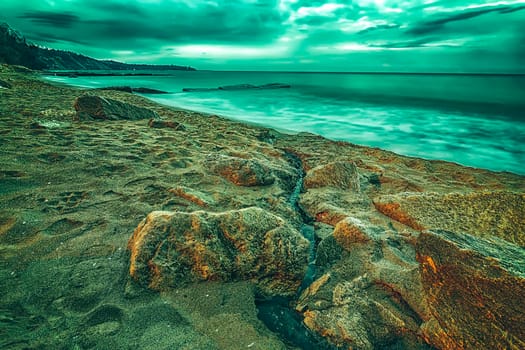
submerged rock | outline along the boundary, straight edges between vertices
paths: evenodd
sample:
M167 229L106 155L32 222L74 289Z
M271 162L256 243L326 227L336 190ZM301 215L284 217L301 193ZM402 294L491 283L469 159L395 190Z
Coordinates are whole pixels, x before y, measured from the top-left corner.
M239 90L256 89L257 87L257 86L250 84L236 84L238 85L234 85L222 86L217 89L221 90Z
M158 119L159 117L155 111L111 99L97 96L85 95L77 98L74 103L74 107L77 112L77 118L80 120L90 119L113 120L117 120L124 119L128 120L151 119Z
M182 91L185 92L205 92L214 91L218 90L218 88L183 88Z
M129 93L133 93L133 89L129 86L111 86L107 87L98 88L95 90L109 90L120 91Z
M141 87L137 87L139 88L132 88L132 91L136 93L147 94L166 94L170 93L166 91L149 88Z
M495 238L491 241L465 234L459 234L441 230L432 232L423 232L419 237L417 243L417 259L421 264L421 272L425 296L432 317L423 324L422 329L423 334L430 343L441 349L525 349L525 268L525 249Z
M250 280L257 284L262 291L270 295L290 295L297 291L307 267L309 242L296 230L279 217L256 207L216 213L200 211L190 213L176 212L152 212L138 226L128 244L131 254L130 273L132 277L154 289L175 288L189 282Z
M261 90L276 89L291 88L291 85L280 83L269 83L261 85L245 84L237 84L233 85L221 86L217 88L183 88L182 91L185 92L204 92L221 90L226 91L249 90Z

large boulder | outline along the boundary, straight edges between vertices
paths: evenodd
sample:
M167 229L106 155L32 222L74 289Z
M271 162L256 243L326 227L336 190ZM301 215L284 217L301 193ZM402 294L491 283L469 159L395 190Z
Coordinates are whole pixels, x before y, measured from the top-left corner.
M432 317L422 327L423 334L430 343L441 349L525 349L525 249L496 238L489 240L465 234L459 234L441 230L432 232L422 232L417 241L417 259L420 263L424 292Z
M256 283L264 293L271 295L289 295L294 293L299 286L307 268L309 242L296 230L279 217L256 207L217 213L198 211L190 213L176 212L152 212L138 226L128 244L131 254L130 273L132 277L151 288L159 290L167 288L179 287L189 282L250 280Z
M156 112L145 108L103 97L89 95L85 95L77 98L74 103L74 107L77 112L77 118L80 120L90 119L111 120L118 120L123 119L128 120L155 119L159 118Z

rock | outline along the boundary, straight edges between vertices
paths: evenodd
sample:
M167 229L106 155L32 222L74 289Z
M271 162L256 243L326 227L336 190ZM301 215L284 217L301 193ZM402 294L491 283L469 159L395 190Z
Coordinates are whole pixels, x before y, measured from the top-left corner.
M417 241L417 259L420 263L425 297L433 317L422 325L422 333L430 343L438 348L447 349L525 349L525 268L525 249L496 238L489 240L466 234L459 234L441 230L422 232Z
M171 128L180 131L185 131L186 129L184 125L178 122L174 121L170 121L154 119L150 119L148 123L148 126L152 128Z
M250 84L238 84L236 85L222 86L217 89L222 90L239 90L256 89L257 87L257 86Z
M8 83L8 82L1 80L0 81L0 88L4 88L9 89L12 87L11 84Z
M359 220L353 217L349 217L337 223L334 230L333 234L336 241L344 248L348 250L352 249L355 244L366 243L370 241L369 236L365 233L366 229L365 225Z
M260 141L265 142L271 144L272 144L278 139L280 135L281 134L276 131L271 129L267 129L262 131L255 137Z
M359 175L355 164L348 162L342 162L338 161L319 166L308 171L304 180L304 185L306 189L316 188L329 186L341 189L352 189L359 192L360 188Z
M423 349L424 345L417 338L416 334L418 327L416 322L406 315L388 297L367 275L360 276L348 281L333 282L333 275L325 274L312 284L301 296L297 310L303 312L304 324L311 330L325 337L338 347L348 349L387 349L391 348L416 349ZM307 302L308 298L313 298L316 302Z
M80 120L90 119L113 120L119 120L124 119L128 120L151 119L158 119L159 117L155 111L111 99L97 96L85 95L77 98L74 103L74 107L77 112L77 118Z
M206 167L213 173L221 176L233 183L239 186L264 186L274 184L275 178L270 168L257 159L247 159L217 154L211 154L204 161Z
M133 93L133 89L129 86L111 86L107 87L98 88L95 90L109 90L120 91L129 93Z
M160 90L142 87L138 87L140 88L132 88L132 91L136 93L147 94L167 94L170 92Z
M344 348L367 349L399 348L408 349L425 349L424 340L418 336L422 318L428 319L429 312L422 293L423 289L412 240L388 231L367 221L348 216L337 223L332 234L326 237L319 243L315 263L324 274L304 291L297 302L296 309L303 314L304 322L309 329L327 338L336 345Z
M278 89L287 88L291 88L291 85L280 83L270 83L268 84L264 84L256 87L259 89Z
M471 193L451 193L447 194L429 193L406 193L379 197L373 200L377 210L393 219L417 230L430 229L442 229L452 231L458 230L482 237L496 236L518 245L525 246L525 195L508 192L475 192Z
M251 280L265 293L272 295L290 295L297 291L307 267L309 242L296 230L279 217L256 207L242 209L218 213L199 211L190 213L176 212L152 212L138 226L128 244L131 254L130 273L132 277L154 289L176 288L188 282Z
M185 92L204 92L220 90L228 91L247 90L260 90L277 89L290 88L291 86L287 84L277 83L271 83L267 84L260 85L246 84L237 84L233 85L221 86L217 88L183 88L182 91Z
M205 92L214 91L218 90L218 88L183 88L182 91L185 92Z

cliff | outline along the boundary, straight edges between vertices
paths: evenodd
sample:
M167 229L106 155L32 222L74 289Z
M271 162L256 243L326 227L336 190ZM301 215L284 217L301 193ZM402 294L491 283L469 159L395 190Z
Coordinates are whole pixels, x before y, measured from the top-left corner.
M72 52L39 47L29 42L18 32L12 28L6 23L0 23L0 63L5 63L15 65L21 65L32 69L41 70L146 70L150 69L161 70L196 70L187 66L165 65L128 64L109 60L99 60Z

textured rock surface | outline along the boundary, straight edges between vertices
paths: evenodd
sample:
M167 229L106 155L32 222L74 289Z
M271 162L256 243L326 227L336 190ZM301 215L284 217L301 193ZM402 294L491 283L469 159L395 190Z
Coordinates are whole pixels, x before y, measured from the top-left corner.
M325 165L321 165L308 171L304 180L304 185L306 189L330 186L342 189L354 190L359 191L360 186L359 175L355 164L348 162L333 162Z
M302 237L300 233L286 224L284 220L259 208L247 208L242 210L213 214L202 211L190 213L166 212L153 212L139 225L128 244L131 254L130 275L154 289L174 288L189 282L212 280L220 281L253 280L267 294L293 294L300 284L306 269L309 242Z
M128 120L149 119L157 119L158 115L154 111L119 101L97 96L85 95L77 98L74 103L74 107L77 112L77 118L80 120L88 119L117 120L124 119Z
M239 186L262 186L274 184L275 178L270 168L258 160L250 159L246 159L218 154L210 154L205 161L205 165L211 172L221 176L233 183Z
M466 194L461 193L437 194L439 193L404 194L392 196L386 196L375 199L374 204L379 211L386 215L415 229L433 228L463 232L468 232L474 235L484 237L496 236L518 245L525 246L525 194L502 192L475 192Z
M487 240L464 234L458 234L445 231L423 232L417 240L417 258L421 265L421 271L426 300L433 316L422 327L424 336L435 346L442 349L525 349L525 271L525 249L498 239Z
M348 217L337 224L332 235L323 239L318 248L317 255L317 264L325 273L304 291L298 301L296 309L303 313L305 326L331 340L335 345L356 349L379 349L399 347L405 349L426 349L425 340L419 336L422 315L427 315L428 311L422 299L422 286L414 249L407 242L406 238L376 226L372 226L352 217Z

